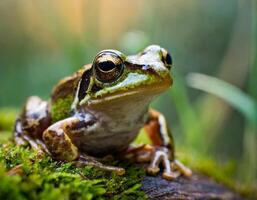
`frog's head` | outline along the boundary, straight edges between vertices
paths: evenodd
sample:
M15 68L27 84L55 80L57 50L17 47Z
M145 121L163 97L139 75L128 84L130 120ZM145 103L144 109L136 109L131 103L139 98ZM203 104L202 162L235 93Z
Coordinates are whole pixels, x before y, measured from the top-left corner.
M172 65L172 59L169 53L163 48L157 45L151 45L144 49L143 51L136 55L126 56L120 52L115 50L104 50L98 53L93 61L91 69L84 72L80 81L77 92L76 104L81 106L86 105L91 105L100 104L106 102L115 102L116 100L127 101L143 98L151 98L164 91L172 85L172 78L170 73L170 69Z

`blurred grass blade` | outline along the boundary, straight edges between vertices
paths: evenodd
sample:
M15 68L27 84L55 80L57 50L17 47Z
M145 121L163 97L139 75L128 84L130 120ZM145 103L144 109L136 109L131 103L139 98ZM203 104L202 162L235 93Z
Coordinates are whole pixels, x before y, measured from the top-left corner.
M195 73L190 73L187 77L187 81L189 86L193 88L201 90L215 95L221 98L227 102L232 106L241 112L247 119L250 123L255 125L256 127L257 125L257 105L252 98L243 92L238 88L230 84L216 78L208 76L203 74Z
M242 169L244 169L244 181L248 181L248 182L252 183L257 180L257 158L256 154L257 150L257 126L253 126L252 124L248 123L246 123L243 141L244 143L244 152L242 161L240 164ZM253 98L256 103L257 101L257 88L256 90L257 82L257 37L257 8L257 1L252 1L252 15L251 22L252 26L251 33L251 44L252 42L251 49L251 58L249 67L248 90L249 95Z
M202 145L204 144L203 139L204 138L201 129L201 125L200 127L198 116L196 112L195 108L190 101L186 87L186 85L185 81L178 72L174 70L174 76L176 81L173 86L170 93L172 100L175 105L178 116L181 124L182 130L184 132L187 143L190 146L201 151L203 151L204 146Z

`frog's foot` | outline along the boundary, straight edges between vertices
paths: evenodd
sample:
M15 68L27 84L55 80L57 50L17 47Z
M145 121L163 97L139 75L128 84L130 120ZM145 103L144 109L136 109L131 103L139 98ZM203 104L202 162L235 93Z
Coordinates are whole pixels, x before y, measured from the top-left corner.
M45 129L50 125L50 116L48 110L48 103L35 96L31 96L27 101L22 112L18 118L15 123L14 130L14 138L17 145L24 146L28 144L35 150L41 154L42 153L49 153L45 145L42 141L42 134Z
M176 158L171 164L172 168L176 170L180 171L180 173L184 175L186 177L191 177L192 175L192 171L191 169L187 167L178 160Z
M150 145L146 144L142 144L144 145L136 146L131 146L126 150L125 155L126 158L137 162L150 162L151 160L151 156L154 149L154 147Z
M24 135L18 134L16 134L14 139L16 144L19 146L24 146L28 145L35 151L40 155L42 155L46 153L49 154L49 152L47 148L43 142L39 139L35 139L31 137L28 135L22 134Z
M78 167L91 166L107 171L110 171L115 173L120 176L125 174L125 169L123 168L117 167L106 165L100 162L95 158L90 156L84 155L79 155L78 159L72 162Z
M151 156L151 162L147 169L147 172L152 175L156 175L160 170L160 164L161 164L163 168L163 172L162 174L163 178L168 180L172 180L180 176L181 175L185 175L183 176L189 177L192 175L192 171L188 168L183 165L182 163L175 159L171 161L170 162L169 156L170 158L168 149L163 147L159 147L154 150Z
M188 168L183 165L182 163L175 159L171 161L170 162L170 157L169 150L165 147L157 147L149 145L144 145L138 147L132 148L127 151L128 155L130 155L129 158L131 158L138 162L150 162L150 164L147 168L147 173L151 175L156 175L160 170L160 166L162 166L163 170L162 177L168 180L172 180L182 175L189 177L192 175L192 171Z

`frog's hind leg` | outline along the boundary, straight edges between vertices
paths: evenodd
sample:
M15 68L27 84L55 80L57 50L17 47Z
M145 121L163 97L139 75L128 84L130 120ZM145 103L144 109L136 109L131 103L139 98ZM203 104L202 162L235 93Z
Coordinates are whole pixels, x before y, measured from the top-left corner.
M14 139L17 145L26 145L27 143L34 149L39 152L44 152L48 153L48 151L46 147L42 141L42 136L43 132L50 124L50 116L48 112L48 105L46 101L42 101L39 97L33 96L27 100L22 112L18 118L15 123L14 130Z
M52 156L56 160L70 162L79 167L87 166L91 166L108 171L112 171L119 175L123 175L126 171L122 168L105 165L99 162L97 158L92 157L80 152L78 147L75 145L78 145L80 138L76 136L85 134L85 128L93 125L95 120L91 118L89 114L85 117L83 115L79 116L73 116L69 118L59 121L52 125L46 130L44 131L43 136L44 143L45 143Z
M148 173L152 174L156 174L159 170L160 162L164 168L163 177L166 179L174 179L182 174L187 177L189 177L192 175L192 171L177 160L175 158L175 149L174 144L173 137L168 127L165 119L162 114L155 110L151 109L149 112L149 119L144 128L153 142L155 148L151 157L151 161L150 165L147 169Z
M172 135L169 130L165 119L162 114L155 110L151 109L149 112L149 117L144 127L144 129L153 143L152 145L145 145L135 150L134 153L138 162L150 162L150 164L147 168L147 172L153 175L157 174L160 170L160 164L163 168L163 178L170 180L174 179L182 174L187 177L190 177L192 174L191 170L175 159L174 152L175 151L174 146L173 139Z

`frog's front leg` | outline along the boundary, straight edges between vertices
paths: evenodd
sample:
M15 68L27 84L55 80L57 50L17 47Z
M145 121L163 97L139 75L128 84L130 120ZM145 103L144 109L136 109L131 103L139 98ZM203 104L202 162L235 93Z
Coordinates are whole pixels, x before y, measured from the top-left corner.
M33 96L29 98L28 99L20 115L16 121L15 123L14 130L14 139L17 145L24 145L28 143L34 149L40 153L46 152L47 154L47 149L42 141L42 135L44 130L49 126L51 122L50 115L48 111L48 104L47 102L42 100L38 97L37 96Z
M126 171L122 168L104 165L95 158L84 154L84 153L80 152L78 148L73 140L76 134L82 134L86 131L86 127L90 126L94 123L87 114L87 116L80 114L81 115L76 115L66 119L57 122L44 131L43 135L43 139L50 153L55 160L72 162L77 166L81 167L86 166L92 166L109 171L114 171L119 175L123 175Z
M171 133L168 128L166 121L163 115L156 110L150 109L149 112L149 117L144 127L144 129L149 136L153 144L154 145L146 145L136 150L137 157L137 161L146 162L150 161L150 164L147 169L148 173L153 175L157 174L160 170L160 164L164 169L163 174L163 178L170 180L176 178L182 174L186 176L186 177L190 177L192 174L191 170L175 159L174 153L175 153L173 138Z

